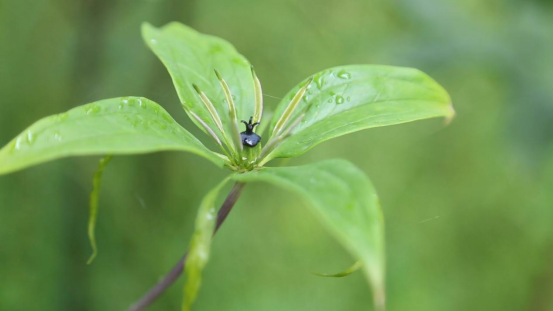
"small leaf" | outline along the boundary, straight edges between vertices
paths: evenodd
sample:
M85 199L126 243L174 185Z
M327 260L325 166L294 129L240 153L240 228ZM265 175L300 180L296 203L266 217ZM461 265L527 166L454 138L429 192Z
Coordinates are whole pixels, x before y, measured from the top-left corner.
M313 273L316 275L323 277L331 277L338 278L347 276L357 271L363 267L361 266L363 266L361 261L357 261L356 263L347 269L345 271L333 274L321 273Z
M184 288L184 299L182 309L184 311L189 311L197 296L201 284L202 272L209 258L211 243L217 217L217 213L215 205L219 192L229 179L227 178L208 193L204 198L199 209L195 224L195 230L190 245L185 266L186 280Z
M384 225L379 203L375 190L368 178L355 165L343 160L332 160L303 166L293 167L268 167L258 171L233 175L233 179L244 182L264 181L294 192L307 201L315 214L344 247L357 259L361 261L365 275L372 287L374 300L378 310L383 310L385 303L385 280Z
M97 218L98 204L103 172L106 166L108 165L112 158L112 154L100 159L98 168L93 177L93 189L90 195L89 217L88 226L88 233L89 239L93 252L88 261L87 264L91 264L94 259L97 255L97 246L95 238L95 227Z
M224 92L214 71L217 70L221 78L225 79L234 98L238 120L250 118L254 112L255 100L251 74L250 64L230 43L217 37L202 34L191 28L179 23L172 22L159 29L146 23L141 27L144 40L165 66L170 74L182 105L188 113L193 112L203 120L213 129L218 127L211 118L208 109L201 103L201 99L191 85L196 84L210 99L221 118L225 131L229 131L232 124L229 114ZM193 118L191 119L203 130L205 129Z
M224 163L223 156L209 150L191 134L183 128L159 105L145 98L135 97L125 97L104 100L74 108L65 113L50 116L36 122L0 150L0 175L12 172L45 162L70 156L118 154L136 154L170 150L191 152L199 155L222 167Z
M448 93L434 80L419 70L407 68L371 65L353 65L333 68L315 74L306 94L295 110L292 117L305 113L305 117L289 138L282 142L263 163L275 157L292 157L302 154L323 141L359 130L408 122L435 117L453 118L454 113ZM303 85L303 83L291 90L278 106L272 119L270 128L274 128L281 117L285 112L291 99Z

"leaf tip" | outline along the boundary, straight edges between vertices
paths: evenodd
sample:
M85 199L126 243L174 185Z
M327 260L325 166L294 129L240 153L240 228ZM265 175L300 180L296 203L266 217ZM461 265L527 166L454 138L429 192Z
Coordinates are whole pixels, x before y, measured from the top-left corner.
M452 102L450 102L447 109L448 109L448 112L446 116L445 123L446 126L450 124L456 116L456 112L453 106Z
M94 249L92 254L89 258L87 262L87 265L89 265L93 262L96 257L97 253L97 251L98 250Z
M340 278L348 276L362 268L362 266L363 266L361 261L357 261L357 262L347 269L345 271L333 274L323 273L312 272L312 274L322 277Z
M314 77L312 75L307 81L304 86L305 87L307 87L310 83L311 85L312 80L313 82Z
M156 27L152 26L149 22L142 22L141 27L141 32L143 37L146 37L147 33L153 30Z
M223 80L219 72L215 69L214 70L214 71L218 79L221 81Z
M192 83L193 88L195 89L198 94L201 94L201 90L199 88L196 84Z

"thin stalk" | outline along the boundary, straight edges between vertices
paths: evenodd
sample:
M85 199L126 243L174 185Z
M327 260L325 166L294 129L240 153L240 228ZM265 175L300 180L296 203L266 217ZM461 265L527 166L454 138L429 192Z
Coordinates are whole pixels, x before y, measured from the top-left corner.
M222 143L218 137L215 133L209 126L209 125L193 112L189 110L189 112L197 122L198 121L204 128L215 141L216 143L229 159L230 160L232 160L232 157L231 157L229 152L227 151Z
M225 95L229 108L229 114L231 121L231 134L235 145L235 149L241 153L243 149L242 143L240 137L240 133L238 125L238 121L235 104L229 87L225 80L221 76L217 70L215 70L216 75L218 78Z
M229 140L223 128L223 125L220 117L217 111L212 103L209 99L204 92L201 91L197 85L193 84L193 87L196 91L200 97L201 100L206 107L215 123L220 131L222 135L226 145L231 149L232 153L234 153L234 145L229 143Z
M260 154L258 158L260 162L259 165L263 165L271 159L266 157L285 139L289 136L293 130L298 126L305 116L305 112L298 117L296 119L282 134L278 136L273 138L265 145Z
M255 107L253 119L253 123L255 123L260 122L262 117L263 111L263 96L262 89L260 81L255 73L253 66L251 66L252 77L254 84L255 103Z
M160 296L163 294L165 290L173 284L183 272L188 252L186 252L173 268L153 287L140 299L128 308L127 311L139 311L144 310ZM245 183L236 182L218 212L216 225L213 235L216 233L228 216L241 194L245 185Z
M274 128L271 136L276 136L282 131L303 97L305 95L307 88L314 78L312 76L304 85L295 95L285 110L280 118L277 122Z

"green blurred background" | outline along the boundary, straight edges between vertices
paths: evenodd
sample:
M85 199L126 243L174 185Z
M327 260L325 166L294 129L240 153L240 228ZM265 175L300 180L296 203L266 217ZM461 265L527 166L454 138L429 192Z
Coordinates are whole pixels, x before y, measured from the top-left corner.
M553 310L553 0L473 0L349 0L193 1L171 0L0 0L0 145L4 145L35 120L92 101L116 96L141 95L160 103L189 130L207 140L185 117L167 72L142 41L139 28L144 20L160 26L170 21L180 21L206 33L226 38L255 65L266 94L280 97L303 78L331 66L360 63L371 63L416 67L431 75L450 92L458 116L447 128L440 119L358 132L323 144L289 163L293 165L339 157L351 160L370 176L379 192L386 220L389 310ZM180 257L188 244L196 211L202 196L226 174L196 156L179 153L159 153L147 155L116 157L105 173L97 234L100 252L93 265L85 265L91 251L87 238L88 197L98 157L65 159L0 177L0 310L123 310L159 279ZM371 310L370 290L360 273L341 279L318 278L310 272L338 272L354 261L325 231L297 198L265 184L248 185L243 196L214 242L213 253L195 310ZM182 279L152 306L151 310L180 310ZM273 108L279 100L266 96L266 105Z

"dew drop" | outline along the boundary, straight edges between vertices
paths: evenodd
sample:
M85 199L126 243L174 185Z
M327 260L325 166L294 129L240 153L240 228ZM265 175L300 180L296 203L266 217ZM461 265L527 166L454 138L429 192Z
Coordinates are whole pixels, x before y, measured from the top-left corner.
M21 149L21 146L23 137L20 136L16 141L14 146L15 150L17 150Z
M62 121L66 119L68 117L68 113L62 113L57 115L58 121Z
M93 114L97 113L102 109L98 106L93 104L92 104L85 106L86 115L87 114Z
M27 134L26 138L27 142L29 145L33 145L36 140L36 135L35 135L30 131L28 131Z
M321 90L323 85L325 84L324 77L325 76L321 74L320 76L315 79L315 83L316 83L318 89Z
M330 97L327 101L328 103L332 103L333 101L332 97L331 99Z
M342 79L349 79L351 78L351 74L344 70L343 70L339 72L338 72L337 76Z
M62 137L60 133L57 131L54 133L54 139L57 141L62 141Z
M337 95L336 98L336 104L342 104L344 102L344 98L340 95Z
M348 103L351 99L349 95L346 99L348 101Z

